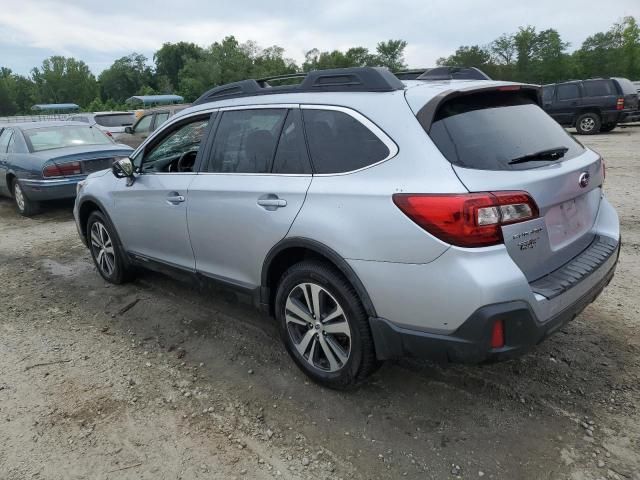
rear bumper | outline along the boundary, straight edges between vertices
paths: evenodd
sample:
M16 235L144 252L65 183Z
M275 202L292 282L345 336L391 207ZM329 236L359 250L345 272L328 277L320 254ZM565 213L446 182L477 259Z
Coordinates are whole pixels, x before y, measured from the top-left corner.
M542 321L536 315L529 303L520 300L483 306L477 310L452 334L444 335L422 332L400 327L383 318L371 318L370 323L375 344L377 356L381 360L408 356L429 359L441 362L472 363L512 358L520 355L539 343L572 320L587 306L594 301L613 278L620 251L620 242L600 266L563 293L563 295L571 295L571 289L576 289L584 291L578 298L552 317ZM492 327L496 320L502 320L504 324L505 345L497 349L491 348L491 335Z
M632 112L624 113L621 117L619 121L619 123L625 123L640 122L640 110Z
M85 176L75 176L70 178L50 179L21 179L20 184L27 197L31 200L38 201L54 200L58 199L75 198L76 194L76 187L77 183L85 178Z

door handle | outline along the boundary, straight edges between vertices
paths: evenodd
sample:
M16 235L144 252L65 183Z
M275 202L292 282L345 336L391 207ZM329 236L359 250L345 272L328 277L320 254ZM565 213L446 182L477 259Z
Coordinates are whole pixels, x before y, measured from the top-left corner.
M166 201L170 204L176 205L185 201L185 197L176 192L172 192L166 197Z
M267 194L257 200L257 205L261 206L267 210L273 211L279 208L286 207L287 201L283 199L278 198L278 196L274 194Z

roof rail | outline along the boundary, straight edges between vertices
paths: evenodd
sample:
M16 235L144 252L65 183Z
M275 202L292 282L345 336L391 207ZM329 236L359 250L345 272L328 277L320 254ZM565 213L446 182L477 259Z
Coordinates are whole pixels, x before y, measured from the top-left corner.
M282 75L257 80L253 79L240 81L216 87L206 92L192 104L196 105L228 98L269 94L286 93L317 92L387 92L405 89L404 84L392 73L388 69L380 67L356 67L352 68L333 69L312 71L307 73L301 73ZM268 82L275 80L283 80L301 77L302 82L294 85L271 86Z
M443 67L416 69L394 72L395 75L401 80L461 80L491 80L491 78L479 69L474 67L457 67L445 66Z

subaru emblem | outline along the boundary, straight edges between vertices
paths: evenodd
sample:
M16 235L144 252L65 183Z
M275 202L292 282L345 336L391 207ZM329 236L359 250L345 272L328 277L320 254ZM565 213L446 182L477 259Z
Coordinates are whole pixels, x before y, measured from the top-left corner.
M588 186L590 179L590 175L588 172L584 172L580 174L579 181L578 180L579 185L581 188L585 188Z

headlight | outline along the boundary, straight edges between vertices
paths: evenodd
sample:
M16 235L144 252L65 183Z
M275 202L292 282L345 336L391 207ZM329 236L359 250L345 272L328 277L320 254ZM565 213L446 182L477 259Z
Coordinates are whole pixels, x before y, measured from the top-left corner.
M79 195L86 183L86 180L82 180L78 182L77 181L76 190L76 195Z

